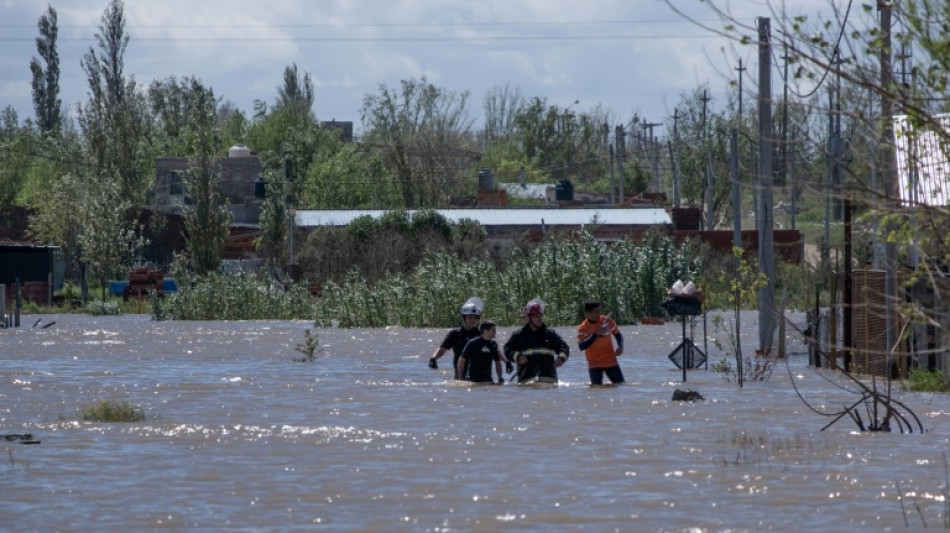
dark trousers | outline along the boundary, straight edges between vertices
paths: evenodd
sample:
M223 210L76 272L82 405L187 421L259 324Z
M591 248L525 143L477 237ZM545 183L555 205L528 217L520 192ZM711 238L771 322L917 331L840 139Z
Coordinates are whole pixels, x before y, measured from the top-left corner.
M518 371L519 381L523 382L540 377L551 378L556 381L558 378L556 369L554 365L555 358L550 355L534 355L527 358L526 365L519 365Z
M613 367L601 368L589 368L589 373L591 384L598 385L603 384L603 377L605 372L611 383L616 384L624 382L624 377L620 367L618 366L611 366Z

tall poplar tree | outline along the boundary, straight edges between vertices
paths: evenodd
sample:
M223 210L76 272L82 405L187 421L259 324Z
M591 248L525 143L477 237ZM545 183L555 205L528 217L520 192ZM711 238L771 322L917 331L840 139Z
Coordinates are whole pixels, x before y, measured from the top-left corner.
M56 43L58 31L57 18L57 11L49 5L47 11L39 19L38 23L39 35L36 39L36 46L40 59L34 57L29 64L32 74L32 95L37 124L43 132L55 132L59 130L62 121L61 112L62 101L59 97L59 60ZM45 62L45 70L40 61Z

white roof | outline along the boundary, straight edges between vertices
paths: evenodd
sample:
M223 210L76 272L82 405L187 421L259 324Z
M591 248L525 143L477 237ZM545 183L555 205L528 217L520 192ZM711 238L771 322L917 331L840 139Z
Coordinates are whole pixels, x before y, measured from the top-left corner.
M536 225L554 226L565 225L574 226L592 224L641 226L668 225L672 223L669 214L661 207L638 207L622 208L602 207L600 208L492 208L440 209L434 210L451 222L456 223L463 219L477 220L482 226ZM305 227L332 226L345 226L358 217L369 215L376 219L390 211L389 210L296 210L295 225ZM415 211L407 210L410 215Z

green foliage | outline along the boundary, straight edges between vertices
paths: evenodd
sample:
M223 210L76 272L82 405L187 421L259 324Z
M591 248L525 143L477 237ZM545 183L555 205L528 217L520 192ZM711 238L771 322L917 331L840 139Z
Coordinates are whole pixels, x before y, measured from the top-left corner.
M929 371L918 369L911 369L907 379L903 381L903 385L906 391L923 392L946 392L950 391L950 387L941 370L937 369Z
M503 324L517 324L523 304L534 297L542 297L548 304L545 320L552 324L574 324L582 318L581 302L590 297L598 298L620 323L631 323L644 316L655 316L667 288L678 278L692 278L702 270L703 264L695 247L690 242L678 247L667 239L657 239L637 245L625 240L608 246L587 235L571 242L551 239L532 251L514 253L502 271L485 260L474 258L464 260L443 253L431 254L409 275L391 275L371 284L355 270L339 282L329 281L323 286L317 318L317 324L337 324L343 327L422 326L451 326L457 322L456 312L459 303L473 294L482 295L489 304L485 315Z
M83 421L118 423L136 422L144 420L146 417L143 409L139 406L127 401L123 402L107 400L103 400L83 409L81 416Z
M204 275L219 268L224 249L224 243L228 235L231 218L227 200L222 198L220 164L216 155L221 150L220 133L215 124L215 99L212 91L203 87L197 80L192 78L190 92L194 99L190 117L193 130L194 156L190 161L189 172L184 182L187 196L192 200L192 204L184 206L188 253L191 266L198 275Z
M36 40L37 51L45 65L45 69L35 57L30 61L30 67L32 74L32 93L37 125L41 131L58 134L62 120L62 102L59 96L59 58L56 45L58 32L57 15L56 10L50 5L38 21L38 27L40 35Z
M110 301L94 300L87 303L86 310L90 315L97 316L102 316L121 315L122 311L120 307L117 303Z
M306 288L298 285L282 286L271 280L243 274L235 275L212 273L196 278L190 282L180 282L177 293L166 295L163 301L153 304L152 318L169 317L179 320L203 320L312 319L316 314L317 302L310 295Z
M470 169L477 161L473 156L470 134L472 123L468 108L468 91L455 92L432 85L424 77L419 80L402 80L398 91L380 83L378 94L365 95L361 115L365 130L364 140L375 147L384 163L394 176L401 200L401 205L407 208L433 207L446 204L451 196L464 195L470 188Z
M295 350L303 355L303 357L295 359L295 361L302 362L313 362L317 356L323 353L323 350L320 346L319 335L308 328L304 330L305 338L303 342L296 345Z
M755 308L758 290L767 285L767 277L747 261L741 248L733 247L732 268L720 268L716 283L717 289L707 290L707 299L711 294L720 295L716 302L732 312L732 318L724 318L718 315L713 317L714 330L718 333L713 341L716 347L722 351L731 351L734 357L736 382L740 387L748 380L765 381L770 377L774 360L770 357L753 359L743 355L740 339L740 315L742 308ZM727 378L732 376L732 365L728 365ZM719 333L726 336L725 344L720 338Z

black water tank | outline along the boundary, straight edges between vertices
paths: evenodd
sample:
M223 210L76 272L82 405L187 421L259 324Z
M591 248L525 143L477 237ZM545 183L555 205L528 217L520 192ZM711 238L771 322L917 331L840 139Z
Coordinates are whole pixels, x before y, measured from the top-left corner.
M478 175L478 190L494 190L493 173L491 169L484 168L479 170Z
M558 201L573 201L574 197L574 189L572 184L569 179L564 179L557 182L555 188L555 199Z
M254 183L254 196L257 198L262 199L266 197L266 187L265 182L262 176L259 176Z

